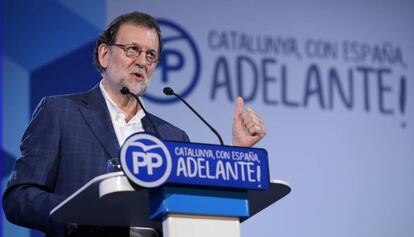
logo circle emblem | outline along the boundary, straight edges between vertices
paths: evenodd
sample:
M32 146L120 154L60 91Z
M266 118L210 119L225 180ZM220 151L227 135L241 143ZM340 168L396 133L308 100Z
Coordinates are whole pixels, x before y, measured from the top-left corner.
M147 133L135 133L126 139L120 150L120 158L121 166L128 178L139 186L150 188L159 186L166 182L170 175L172 167L172 161L170 153L168 149L162 141L157 137Z
M144 96L148 100L158 103L173 103L178 101L176 97L172 96L167 96L162 93L163 88L167 86L173 87L177 94L179 94L185 98L193 91L200 77L201 65L200 53L191 35L180 26L179 25L168 20L158 19L157 21L162 31L163 51L159 62L153 76L156 80L151 80L151 84Z

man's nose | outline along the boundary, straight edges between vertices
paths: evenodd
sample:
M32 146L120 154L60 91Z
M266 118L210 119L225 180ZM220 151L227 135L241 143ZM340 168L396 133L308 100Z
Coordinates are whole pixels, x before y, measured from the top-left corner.
M135 64L141 67L145 67L147 65L146 54L145 52L141 52L135 60Z

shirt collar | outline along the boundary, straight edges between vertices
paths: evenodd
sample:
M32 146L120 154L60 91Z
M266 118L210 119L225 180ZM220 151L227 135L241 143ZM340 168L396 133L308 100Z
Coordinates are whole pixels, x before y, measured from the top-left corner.
M99 84L100 89L103 95L110 113L112 121L117 121L122 118L125 123L125 112L119 108L116 104L112 99L105 89L103 85L103 80L101 80ZM144 111L141 109L132 117L130 121L128 121L128 124L135 123L141 123L141 120L145 115ZM139 98L141 102L142 104L142 100Z

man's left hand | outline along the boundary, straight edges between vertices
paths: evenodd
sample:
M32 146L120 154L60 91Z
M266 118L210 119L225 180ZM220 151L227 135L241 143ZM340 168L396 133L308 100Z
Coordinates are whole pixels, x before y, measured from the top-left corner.
M236 107L233 118L232 134L233 136L232 140L232 144L235 146L251 147L264 137L266 133L263 120L259 117L255 111L251 108L243 109L244 105L244 101L241 97L237 97L236 102Z

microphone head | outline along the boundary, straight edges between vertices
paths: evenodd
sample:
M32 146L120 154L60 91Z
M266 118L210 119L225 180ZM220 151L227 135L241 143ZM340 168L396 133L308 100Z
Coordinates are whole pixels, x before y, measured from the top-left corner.
M164 94L169 95L173 95L174 93L173 89L169 87L164 87L163 90Z
M130 90L126 87L122 87L120 91L123 95L126 95L130 93Z

